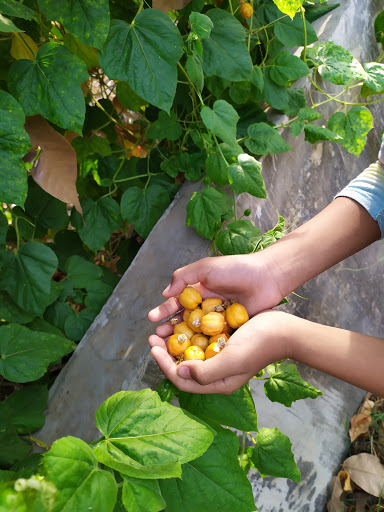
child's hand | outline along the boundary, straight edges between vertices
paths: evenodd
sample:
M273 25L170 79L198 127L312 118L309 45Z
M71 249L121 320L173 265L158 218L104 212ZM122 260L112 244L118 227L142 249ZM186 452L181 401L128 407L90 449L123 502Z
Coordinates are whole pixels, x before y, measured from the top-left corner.
M153 322L159 322L172 315L182 308L177 298L186 286L192 285L199 290L204 298L215 296L225 299L235 299L246 308L250 317L258 312L276 306L283 298L280 290L274 279L267 259L263 253L258 254L214 257L205 258L174 271L171 284L164 290L163 294L168 300L159 306L150 311L148 315L149 320ZM159 336L163 336L161 329L155 331Z
M150 336L149 343L152 348L151 352L165 376L177 387L183 391L203 394L210 393L231 394L248 381L258 372L269 364L285 358L290 357L289 332L289 323L293 317L283 312L270 310L259 314L242 326L231 336L224 349L217 355L205 361L186 361L177 366L174 359L167 353L166 340L172 332L172 325L163 323L161 331L163 337L156 335Z

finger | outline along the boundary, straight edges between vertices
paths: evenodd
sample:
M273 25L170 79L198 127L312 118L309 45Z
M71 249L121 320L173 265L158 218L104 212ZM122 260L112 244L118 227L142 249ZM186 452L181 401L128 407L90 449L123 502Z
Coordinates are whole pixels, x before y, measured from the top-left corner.
M174 296L179 295L186 286L190 285L194 285L200 282L204 282L207 270L206 260L203 259L196 262L190 264L184 267L177 269L173 274L171 282L169 286L162 292L165 297L170 297Z
M230 394L240 387L252 377L252 375L242 374L204 386L191 379L184 379L178 376L177 371L176 371L178 367L168 353L164 349L159 346L154 346L151 351L151 352L163 374L179 389L186 392L204 394L218 393L221 394ZM205 362L201 362L203 365Z
M155 323L163 320L168 317L172 316L182 309L182 307L180 303L176 297L171 297L165 302L159 306L155 308L148 313L148 318L150 321Z
M182 322L183 314L183 312L182 312L172 317L172 319L156 327L155 331L158 336L163 337L163 338L171 335L174 331L174 325L170 321L176 319L178 323Z
M188 378L187 371L183 368L188 368L190 375L190 377L203 386L210 384L223 379L227 379L230 377L247 373L247 369L245 363L239 356L239 347L235 345L227 345L219 354L203 362L205 364L199 364L199 361L185 361L179 365L177 372L180 377Z
M164 350L166 350L166 341L162 338L156 335L152 335L148 338L148 342L151 347L155 347L156 346L161 348Z

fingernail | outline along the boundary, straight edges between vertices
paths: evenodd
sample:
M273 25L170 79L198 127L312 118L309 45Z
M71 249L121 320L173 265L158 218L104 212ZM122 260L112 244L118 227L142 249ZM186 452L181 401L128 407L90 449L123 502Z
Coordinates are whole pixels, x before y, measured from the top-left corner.
M170 287L170 285L169 285L164 289L163 294L164 295L165 294L169 291Z
M180 366L177 372L179 377L184 378L189 378L191 377L189 368L186 366Z

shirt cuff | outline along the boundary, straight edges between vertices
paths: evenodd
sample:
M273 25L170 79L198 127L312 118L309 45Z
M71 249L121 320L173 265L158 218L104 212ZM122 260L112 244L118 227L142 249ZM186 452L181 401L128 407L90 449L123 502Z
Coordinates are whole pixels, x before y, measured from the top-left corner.
M372 164L353 180L334 197L347 197L356 201L367 210L374 220L378 222L381 232L381 238L384 238L384 168L379 161L373 164Z

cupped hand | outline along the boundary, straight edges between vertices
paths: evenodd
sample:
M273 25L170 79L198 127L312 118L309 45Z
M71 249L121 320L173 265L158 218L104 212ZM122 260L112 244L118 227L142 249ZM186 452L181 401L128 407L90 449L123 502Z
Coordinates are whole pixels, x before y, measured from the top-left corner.
M193 393L208 394L208 393L231 394L252 378L257 373L271 363L289 357L291 351L288 334L291 315L279 311L269 310L257 315L241 327L231 336L224 349L217 355L205 361L185 361L178 365L173 358L167 353L166 340L172 332L172 327L168 324L163 324L161 332L162 336L156 335L150 336L149 343L152 347L151 352L160 369L169 380L180 390Z
M204 258L175 271L170 285L164 290L163 294L168 300L150 311L148 315L149 321L158 322L173 315L182 308L178 300L178 296L186 286L191 285L198 289L204 298L215 296L224 299L233 299L245 306L250 316L269 308L276 306L283 298L278 285L275 281L268 261L262 251L261 253L246 255L225 256Z

